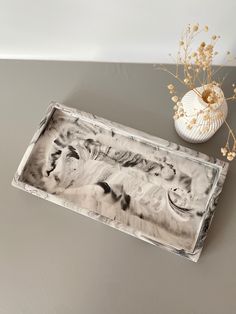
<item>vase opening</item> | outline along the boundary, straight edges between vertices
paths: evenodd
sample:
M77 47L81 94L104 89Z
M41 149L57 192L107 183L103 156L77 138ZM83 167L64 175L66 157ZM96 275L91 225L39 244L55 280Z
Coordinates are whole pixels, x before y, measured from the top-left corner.
M220 89L215 86L212 87L212 88L208 86L206 89L205 88L201 94L202 101L204 102L206 106L215 104L215 106L220 105L223 101L223 93Z
M203 91L202 96L203 101L207 104L212 103L213 103L213 100L209 100L210 96L212 93L213 92L209 89L207 89Z

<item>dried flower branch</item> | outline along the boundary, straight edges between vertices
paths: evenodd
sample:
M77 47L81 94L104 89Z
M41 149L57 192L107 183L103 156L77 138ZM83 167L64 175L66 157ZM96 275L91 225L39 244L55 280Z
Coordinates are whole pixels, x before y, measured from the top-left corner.
M220 118L223 114L219 108L219 104L224 100L236 100L236 89L234 83L232 96L225 98L223 93L219 93L215 86L221 87L223 81L221 82L214 79L215 75L222 69L223 65L214 70L212 65L214 57L219 54L215 49L216 44L221 37L217 35L212 35L209 44L202 40L195 50L192 49L194 39L202 32L209 32L209 26L200 27L198 23L193 25L188 24L180 39L176 62L176 69L175 73L171 72L163 65L160 68L174 77L178 81L185 86L187 90L191 90L197 94L204 102L205 106L203 110L198 110L188 123L187 128L192 129L195 125L199 125L196 117L201 116L205 122L201 132L207 132L212 122L216 117ZM228 135L225 145L221 149L221 153L230 161L236 157L236 138L234 132L225 120L225 124L228 130ZM174 112L173 118L178 119L181 117L191 117L184 111L181 99L177 94L176 88L173 84L169 84L167 87L175 106L173 106ZM226 54L226 61L230 61L231 57L229 50ZM203 91L201 94L198 89L199 85L203 87Z

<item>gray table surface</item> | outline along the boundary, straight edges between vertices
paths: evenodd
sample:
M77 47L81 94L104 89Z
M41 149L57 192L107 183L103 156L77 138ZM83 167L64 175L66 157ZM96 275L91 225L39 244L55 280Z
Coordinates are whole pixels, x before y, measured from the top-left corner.
M0 314L122 314L236 314L236 195L235 191L236 179L236 161L232 163L227 178L203 252L197 264L141 241L90 219L11 187L12 177L33 134L50 101L54 100L98 115L221 158L219 150L226 135L226 130L217 133L209 142L199 145L184 143L175 133L172 120L172 106L166 88L167 83L173 81L167 74L153 69L152 65L70 62L2 61L0 63L0 95L1 103L0 126L1 153L0 174L0 189L1 193L0 216ZM229 75L224 85L226 95L236 75L236 68L228 68ZM236 126L236 104L231 103L229 121Z

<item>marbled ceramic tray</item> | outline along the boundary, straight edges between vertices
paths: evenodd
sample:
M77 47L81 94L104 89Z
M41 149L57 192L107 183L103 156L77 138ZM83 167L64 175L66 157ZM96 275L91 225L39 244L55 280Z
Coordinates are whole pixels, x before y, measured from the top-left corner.
M144 133L74 109L66 107L57 103L51 103L46 116L42 121L27 150L13 179L13 185L26 191L102 222L150 243L167 249L195 261L198 260L214 211L218 196L221 191L227 171L228 164L222 161L211 158L203 154Z

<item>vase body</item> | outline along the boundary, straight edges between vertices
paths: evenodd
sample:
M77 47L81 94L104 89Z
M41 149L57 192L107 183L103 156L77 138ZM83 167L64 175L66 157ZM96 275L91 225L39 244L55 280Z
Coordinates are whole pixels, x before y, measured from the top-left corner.
M201 143L205 142L211 138L222 125L227 117L228 109L227 103L224 97L223 91L217 86L214 86L214 90L221 95L219 102L210 106L216 110L215 112L211 111L208 113L210 118L207 122L204 118L204 114L196 115L200 110L204 113L207 108L208 104L199 96L192 90L186 93L183 97L181 101L184 111L186 115L175 120L175 128L178 135L186 141L192 143ZM206 85L195 89L201 94L205 91ZM196 124L191 128L187 127L192 119L196 119ZM220 114L216 114L216 112L220 112Z

